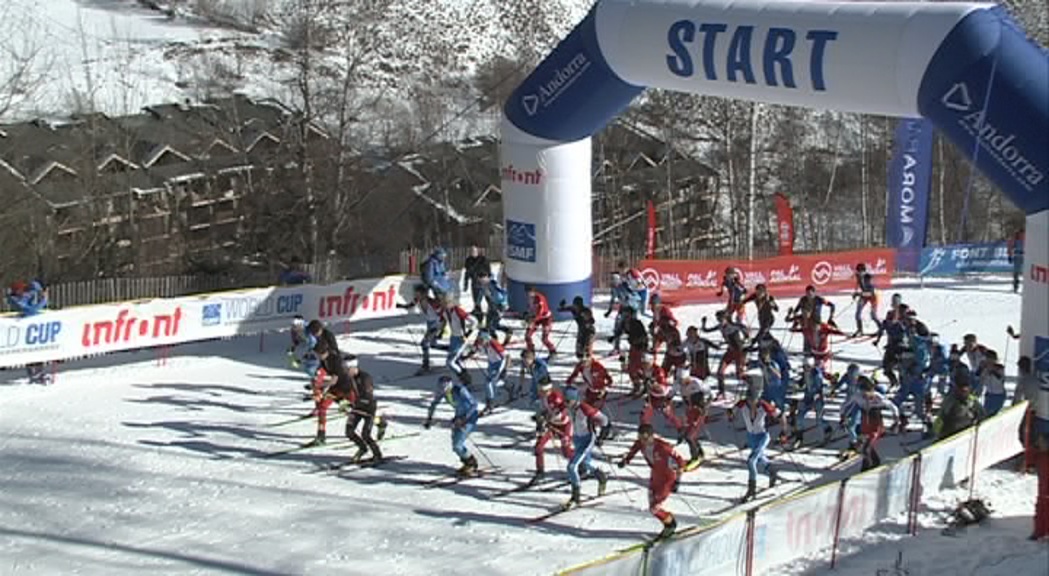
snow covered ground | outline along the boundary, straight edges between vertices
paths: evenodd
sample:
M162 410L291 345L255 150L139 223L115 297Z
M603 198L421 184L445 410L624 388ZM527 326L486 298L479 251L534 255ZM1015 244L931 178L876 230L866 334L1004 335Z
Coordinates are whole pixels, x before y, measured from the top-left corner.
M22 385L19 372L0 372L0 574L51 573L112 574L152 570L164 573L339 574L545 574L606 555L657 531L660 525L646 511L647 471L640 457L625 471L614 468L608 495L599 506L575 510L539 524L527 522L563 502L568 490L492 495L528 478L535 465L529 442L512 443L533 428L524 401L483 419L472 439L480 460L502 468L489 476L435 489L420 485L450 472L459 464L449 447L448 408L441 406L434 429L421 430L435 377L407 378L417 366L417 325L357 330L342 338L342 348L364 355L362 368L375 376L380 404L390 422L385 453L407 457L378 468L328 473L319 466L347 458L348 450L331 447L267 458L267 454L312 438L312 421L278 428L267 425L310 411L301 398L304 376L284 366L285 335L268 335L261 353L258 337L181 347L160 367L149 350L63 365L53 387ZM840 572L869 574L891 568L899 548L909 575L938 573L940 556L979 574L1016 572L1039 549L1025 543L1034 488L1030 479L1015 480L1009 473L987 472L979 485L999 512L988 528L973 529L960 539L947 539L933 530L899 544L874 533L855 554L847 550ZM1020 300L1003 279L966 283L942 282L898 289L931 328L950 343L973 331L988 345L1004 353L1009 375L1014 374L1015 344L1006 342L1005 325L1018 325ZM744 491L746 471L742 452L705 465L685 477L680 492L668 502L683 528L704 522ZM828 469L845 443L782 458L784 478L817 484L840 476ZM852 360L871 370L878 362L878 350L868 342L836 346L836 371ZM710 426L709 454L741 442L741 434L721 419ZM573 330L564 322L555 338L564 354L554 369L555 378L569 373ZM698 324L715 306L690 306L676 310L684 324ZM613 418L633 429L638 403L611 408ZM826 565L817 559L789 567L789 573L821 573ZM627 448L632 433L606 444L603 452L616 457ZM551 447L546 454L547 470L562 475L565 462ZM836 297L843 328L852 326L849 297ZM883 442L886 460L902 455L896 436ZM329 422L329 438L338 441L341 421ZM991 565L995 561L1015 545L1018 555ZM946 494L941 498L947 508L962 496ZM791 350L800 350L799 338L785 338ZM912 442L920 436L916 429L902 439ZM610 321L603 319L598 329L607 334ZM620 391L629 385L615 372ZM931 525L935 510L922 518ZM583 494L597 488L589 481Z

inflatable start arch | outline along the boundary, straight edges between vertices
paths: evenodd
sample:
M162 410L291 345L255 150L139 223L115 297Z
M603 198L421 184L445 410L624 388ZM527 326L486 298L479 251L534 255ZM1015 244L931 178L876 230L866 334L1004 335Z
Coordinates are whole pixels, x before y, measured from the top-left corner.
M971 158L1027 215L1022 352L1032 355L1037 345L1049 372L1049 52L1030 41L1000 6L974 3L826 2L780 0L602 0L516 90L505 105L502 129L502 171L508 283L513 309L526 308L525 284L536 284L553 303L579 295L589 298L592 272L591 137L647 87L839 111L905 117L924 116Z

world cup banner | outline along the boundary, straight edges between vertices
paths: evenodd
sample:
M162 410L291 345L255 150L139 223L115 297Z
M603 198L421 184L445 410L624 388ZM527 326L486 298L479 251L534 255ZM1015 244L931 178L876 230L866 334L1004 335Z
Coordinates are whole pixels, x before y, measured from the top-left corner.
M863 262L873 277L876 287L884 289L890 287L895 267L895 251L891 249L862 250L817 254L798 254L750 261L720 260L683 261L679 260L645 260L640 263L643 278L650 291L657 291L666 302L674 304L709 303L724 300L718 293L726 268L733 267L742 271L745 286L750 289L759 284L765 284L772 295L780 297L801 296L811 284L821 293L853 291L856 287L855 266Z

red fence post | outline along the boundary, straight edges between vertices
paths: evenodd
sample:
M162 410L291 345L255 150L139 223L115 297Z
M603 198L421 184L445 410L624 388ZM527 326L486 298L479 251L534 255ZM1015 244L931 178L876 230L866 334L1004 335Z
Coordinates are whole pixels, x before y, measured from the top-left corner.
M757 509L751 509L747 514L746 538L745 563L744 576L753 576L754 552L754 538Z
M840 539L841 523L844 505L844 496L848 478L842 480L839 490L836 514L832 550L831 567L833 570L836 566L838 547Z

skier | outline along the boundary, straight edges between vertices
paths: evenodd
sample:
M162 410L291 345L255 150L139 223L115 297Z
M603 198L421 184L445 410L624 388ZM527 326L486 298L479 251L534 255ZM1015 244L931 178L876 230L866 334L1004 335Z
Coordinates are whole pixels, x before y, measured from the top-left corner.
M673 514L663 508L663 504L669 497L672 492L676 492L685 463L684 459L677 453L669 442L655 435L653 427L649 424L641 424L638 428L638 438L617 465L622 468L629 464L637 453L641 451L651 471L648 496L650 513L662 522L663 529L656 539L664 539L672 535L676 529L677 523Z
M574 388L567 388L564 392L571 424L573 451L574 453L567 466L567 471L571 485L571 498L561 507L565 509L580 505L581 473L594 475L598 481L598 496L603 496L607 485L607 474L592 464L592 451L603 427L608 424L608 418L596 408L580 401L579 391Z
M649 333L642 321L637 318L629 318L627 322L627 333L629 348L626 360L625 372L627 373L632 385L631 397L640 397L644 392L642 377L643 359L648 350L649 344Z
M933 384L941 397L945 396L949 391L951 370L949 357L944 345L940 342L938 334L932 333L930 339L929 347L930 363L925 375L928 381L927 385L927 389L932 389Z
M830 309L829 318L833 319L835 315L835 305L830 301L818 295L814 286L808 285L804 296L800 298L795 307L787 312L787 322L791 323L791 332L801 332L803 336L803 353L809 353L810 340L806 335L811 333L824 321L822 308L826 307Z
M569 417L564 395L559 391L554 389L553 385L548 379L539 387L540 403L540 412L536 415L537 435L534 450L536 466L536 472L528 484L533 485L539 482L545 474L544 453L546 444L552 439L556 439L560 446L562 454L566 461L571 461L574 454L572 438L572 423Z
M543 382L547 382L551 381L548 364L545 360L537 358L534 350L524 349L521 354L522 362L522 379L526 371L530 378L530 399L533 406L538 406L540 398L539 393L540 386Z
M591 354L579 361L566 381L566 386L575 386L577 378L581 380L581 386L577 386L583 390L585 401L599 410L603 409L609 389L612 385L613 381L606 368Z
M881 325L877 317L878 305L878 295L874 285L872 276L867 270L867 266L863 263L856 264L855 275L857 286L856 291L852 294L853 300L857 300L855 316L856 324L856 331L851 337L860 337L863 333L862 314L864 309L869 305L870 307L870 316L876 327Z
M469 386L473 382L468 370L462 363L462 357L466 340L471 335L474 318L455 302L450 295L446 295L442 315L443 323L449 327L449 341L446 362L446 366L459 378L461 382Z
M1020 281L1023 276L1024 245L1025 237L1025 233L1024 229L1019 229L1008 242L1008 260L1013 266L1012 272L1013 274L1013 292L1017 294L1020 286Z
M648 396L640 416L641 423L651 423L654 413L659 412L664 418L679 434L683 433L684 429L676 415L673 402L673 391L667 382L666 372L661 368L655 365L653 357L646 354L643 361L642 377L648 392Z
M800 446L803 442L805 429L802 425L806 416L810 410L815 410L817 425L823 423L823 437L822 444L829 443L834 429L824 421L825 402L824 395L824 373L813 357L805 358L805 365L800 383L804 392L802 401L794 416L792 424L794 432L793 439L794 447Z
M661 344L667 341L667 333L672 329L678 327L678 322L669 306L665 305L658 294L651 295L651 306L654 318L649 327L652 337L652 347L653 353L657 353Z
M905 319L910 309L902 302L888 311L874 342L877 347L883 334L887 337L881 368L890 382L890 388L896 388L899 384L899 379L896 373L899 366L901 351L907 347L908 330Z
M609 307L605 314L606 319L610 316L612 312L616 311L614 322L613 335L607 339L613 346L615 353L619 353L621 339L626 330L628 320L636 317L636 313L641 304L639 296L630 290L626 283L618 273L613 273L611 279L611 294Z
M895 419L899 420L900 414L895 404L889 401L880 393L876 390L874 382L865 376L858 377L859 393L842 407L841 421L843 425L848 421L859 418L860 422L862 438L854 449L863 456L861 471L865 471L880 466L881 459L877 449L877 444L884 435L886 430L883 421L883 410L889 410Z
M712 374L709 365L710 349L721 349L720 345L701 337L698 328L694 326L689 326L686 331L686 338L683 345L683 349L687 357L687 361L690 375L705 380Z
M742 498L743 503L753 498L757 495L756 484L759 466L769 477L769 488L774 487L778 479L777 471L770 463L765 453L770 440L770 436L766 425L768 418L780 418L783 428L786 429L785 417L782 412L778 413L775 407L760 398L758 390L748 389L746 397L737 402L734 408L729 410L727 414L729 422L734 421L735 410L741 411L747 433L747 443L751 451L747 459L748 473L748 485L746 494Z
M534 350L533 336L538 328L542 330L542 342L547 349L550 357L556 355L556 348L550 338L553 322L553 316L546 297L533 286L528 286L526 290L529 298L529 310L526 316L527 327L525 336L527 349Z
M860 387L860 368L858 364L850 363L847 367L846 372L839 377L833 385L830 394L833 399L841 388L845 388L844 401L842 412L842 425L846 430L850 439L850 446L858 452L860 447L861 421L862 412L858 410L850 411L846 410L846 406L858 401L863 393Z
M749 295L741 302L741 308L752 301L757 309L759 328L756 338L757 339L766 334L770 333L771 328L775 321L774 312L778 312L779 308L775 299L768 293L767 286L763 283L755 286L754 292Z
M647 316L650 296L648 288L639 269L629 267L625 261L620 261L618 264L619 273L629 291L634 294L639 305L636 310L641 312L641 314Z
M567 306L563 299L559 304L558 312L570 312L576 324L577 330L575 349L576 359L581 360L591 354L596 333L595 321L592 310L584 304L582 296L575 296L571 306Z
M690 453L690 459L684 470L690 470L700 465L705 455L699 437L705 423L708 403L711 398L711 390L707 381L688 374L684 368L678 370L682 384L681 391L686 403L686 418L683 435L679 436L678 443L687 442Z
M773 405L783 414L787 414L787 387L790 379L789 370L785 376L781 371L781 367L772 357L771 349L765 347L759 351L759 358L755 368L760 371L762 384L761 389L761 399ZM787 432L787 426L782 426L778 441L780 445L786 445L790 442Z
M370 451L372 455L372 460L381 461L383 457L378 445L371 433L373 424L379 421L379 439L384 435L385 422L380 420L377 414L377 405L374 395L374 382L372 376L368 373L360 370L357 357L352 355L346 355L341 359L350 383L349 404L349 412L346 424L346 435L358 448L357 453L351 458L351 462L362 462L365 454ZM359 423L362 427L359 436L356 431Z
M512 338L512 329L502 323L503 315L508 308L508 296L506 290L490 275L482 271L478 279L479 290L485 303L486 312L484 327L494 338L497 331L505 333L502 343L504 347L508 346Z
M467 360L475 354L481 352L485 354L487 362L486 375L486 405L480 415L485 416L491 414L495 407L496 389L504 385L504 380L509 364L509 358L505 349L498 341L493 339L490 333L485 331L479 331L475 341L462 359Z
M48 306L48 288L39 280L33 280L27 286L25 282L20 281L13 283L7 292L7 301L13 311L23 318L37 315L43 312ZM46 385L52 383L52 376L45 371L45 363L36 362L25 365L27 377L30 383Z
M969 375L965 374L953 382L952 393L946 397L940 407L939 413L933 424L933 430L939 440L944 439L968 428L985 418L985 413L982 405L972 392Z
M831 348L830 335L845 335L838 328L832 319L812 327L804 336L808 344L808 356L814 358L824 372L828 371L833 355Z
M730 319L734 318L735 323L746 324L744 305L744 298L746 294L746 289L743 282L741 271L734 267L727 267L723 276L722 282L716 295L718 298L727 293L726 306L724 310Z
M717 371L718 385L718 398L723 398L725 394L725 372L729 365L734 365L737 378L742 382L744 375L745 349L749 335L747 327L741 323L730 321L727 312L723 310L718 310L715 315L718 324L711 328L707 328L707 317L703 316L701 324L703 333L709 332L720 331L726 346L726 352L722 357Z
M976 335L971 333L964 335L963 340L962 351L965 362L966 361L970 371L974 376L979 377L983 366L985 357L988 351L988 348L978 343Z
M305 329L306 323L304 319L301 315L295 315L292 321L290 332L291 345L286 349L289 364L294 368L300 368L302 365L303 356L313 348L313 344L310 344Z
M443 301L447 295L451 295L452 287L447 276L447 272L446 263L447 253L444 248L438 247L431 254L421 265L421 278L422 282L431 292L434 298Z
M758 339L755 345L760 354L763 351L767 350L771 361L775 362L779 369L779 373L785 386L789 381L791 371L791 367L788 354L778 340L770 334L765 334L762 338Z
M491 266L486 257L478 246L471 246L470 253L464 263L463 286L463 292L470 292L474 306L471 313L476 318L478 325L482 325L484 318L482 310L483 294L482 289L488 282L483 278L491 278Z
M457 470L457 475L464 477L476 475L478 471L478 464L476 459L467 449L466 444L469 434L475 430L479 416L476 401L466 386L460 382L454 382L450 376L442 375L438 381L437 391L429 406L427 418L424 424L424 429L429 429L432 425L433 415L439 403L443 400L447 401L453 408L454 412L451 437L453 450L460 459L462 466Z
M337 339L333 332L323 324L320 320L314 319L307 324L305 332L313 337L318 343L322 341L326 344L328 350L337 357L341 357Z
M421 284L415 287L415 296L412 302L404 304L396 304L399 309L415 309L422 315L425 322L425 330L419 345L422 351L422 364L415 374L419 376L431 371L430 351L436 344L439 337L443 332L445 324L443 311L444 307L440 301L428 296L426 287Z
M686 365L688 358L677 327L670 327L662 331L667 347L661 366L665 373L674 375L673 384L673 396L677 396L680 392L681 380L678 369Z
M984 355L982 366L979 373L977 389L973 391L978 398L983 394L983 405L988 418L997 414L1005 406L1006 396L1004 366L998 362L997 352L993 350L987 350Z

